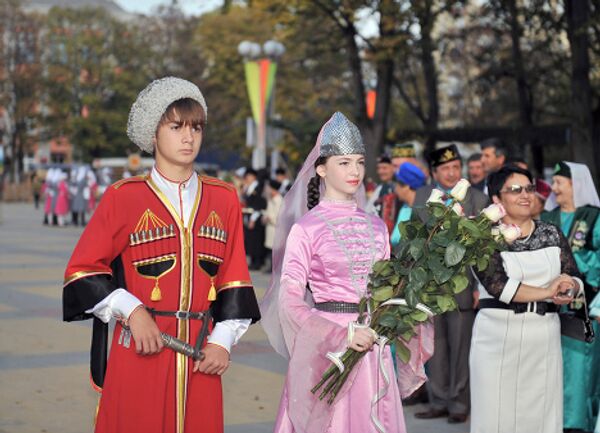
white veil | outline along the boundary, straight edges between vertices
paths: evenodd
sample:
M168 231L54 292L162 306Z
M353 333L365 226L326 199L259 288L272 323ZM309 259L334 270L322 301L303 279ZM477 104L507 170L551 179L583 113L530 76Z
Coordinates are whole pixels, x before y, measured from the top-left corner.
M600 207L600 200L591 174L588 167L584 164L565 161L571 171L572 186L574 203L575 209L586 205L590 205ZM558 206L555 193L553 191L545 203L545 210L549 211L552 210Z
M270 343L277 353L288 359L290 358L285 342L279 319L279 302L281 273L288 235L293 225L308 211L307 204L307 190L310 179L315 176L316 172L314 165L320 155L323 132L332 119L332 116L323 126L320 131L315 145L306 159L291 188L285 195L277 220L272 251L272 272L271 285L260 303L261 317L261 323ZM364 208L366 201L365 189L363 184L355 195L359 207ZM321 197L323 196L324 190L323 182L321 182Z

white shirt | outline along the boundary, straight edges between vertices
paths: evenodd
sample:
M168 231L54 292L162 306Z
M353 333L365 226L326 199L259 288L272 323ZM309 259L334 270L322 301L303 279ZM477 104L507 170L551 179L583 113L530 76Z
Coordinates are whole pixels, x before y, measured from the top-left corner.
M279 192L282 196L286 194L289 188L288 188L291 183L291 181L290 180L286 178L281 183L281 185L279 189Z
M198 177L193 173L189 179L183 182L173 182L164 178L154 166L151 172L151 178L156 185L167 198L180 217L183 215L184 228L193 223L191 214L198 187ZM111 318L128 318L132 311L143 302L123 288L118 288L97 304L91 309L85 312L93 314L105 323L109 322ZM247 330L251 322L251 319L230 319L216 323L211 334L208 338L208 343L217 344L230 352L232 346L238 342L241 337Z
M259 185L259 183L257 179L250 184L246 190L245 194L249 196L250 195L254 192ZM261 212L259 211L254 211L251 215L250 220L254 222L256 222L261 216Z

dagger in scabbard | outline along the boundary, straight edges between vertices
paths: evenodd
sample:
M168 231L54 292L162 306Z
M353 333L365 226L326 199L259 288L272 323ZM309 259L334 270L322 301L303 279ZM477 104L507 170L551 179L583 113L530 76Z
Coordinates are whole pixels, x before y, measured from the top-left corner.
M191 345L171 335L164 333L160 333L161 337L165 346L176 352L184 355L191 358L195 361L202 361L205 356L203 352L198 348Z

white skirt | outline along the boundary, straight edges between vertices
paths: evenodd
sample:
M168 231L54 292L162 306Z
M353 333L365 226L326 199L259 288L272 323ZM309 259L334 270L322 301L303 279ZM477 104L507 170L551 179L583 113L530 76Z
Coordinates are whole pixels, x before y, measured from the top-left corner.
M487 308L478 311L474 325L470 354L471 433L563 433L563 380L560 334L560 322L557 313L549 313L543 316L535 313L516 314L511 310Z

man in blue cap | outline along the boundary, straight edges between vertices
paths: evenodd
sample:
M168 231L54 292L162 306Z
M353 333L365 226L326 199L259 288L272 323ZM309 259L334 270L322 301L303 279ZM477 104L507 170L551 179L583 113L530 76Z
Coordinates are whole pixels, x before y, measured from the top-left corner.
M469 379L468 358L478 292L475 282L471 281L469 287L455 297L458 307L457 311L448 312L434 318L435 335L433 356L428 362L428 372L429 410L414 414L418 418L425 419L443 417L447 417L449 423L461 423L466 421L470 410ZM451 145L432 151L429 157L434 184L421 187L416 192L413 216L425 221L427 217L425 205L434 187L449 194L462 177L462 160L456 144ZM462 203L465 216L476 216L488 203L488 196L470 186Z
M395 186L394 190L397 197L402 204L399 211L390 239L393 248L400 242L400 232L397 226L402 222L407 221L411 219L412 212L412 208L416 195L416 190L423 186L426 180L425 175L419 167L409 162L403 162L395 173Z

